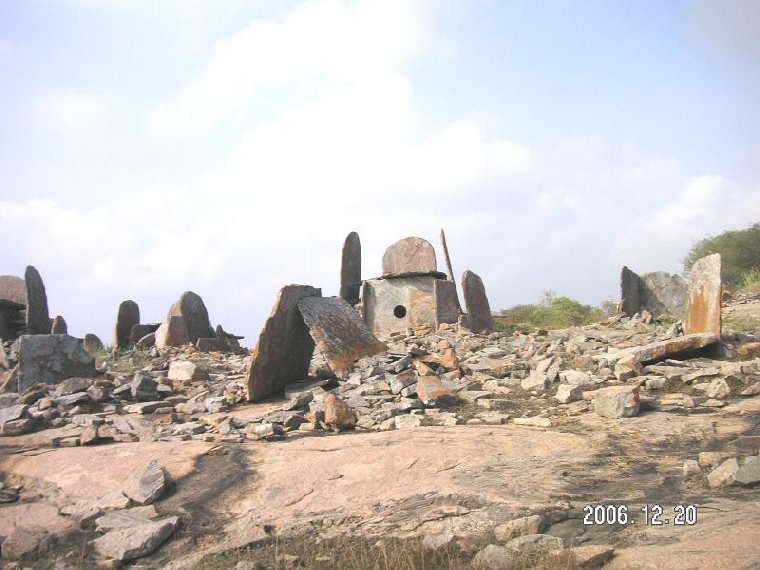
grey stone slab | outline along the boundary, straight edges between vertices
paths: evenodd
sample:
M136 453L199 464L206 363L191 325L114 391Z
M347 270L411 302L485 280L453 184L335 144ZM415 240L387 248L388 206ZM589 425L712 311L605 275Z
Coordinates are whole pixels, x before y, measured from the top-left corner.
M685 312L687 285L684 279L679 275L670 274L662 271L639 274L640 283L639 298L640 309L646 309L654 316L666 314L679 318L683 317Z
M383 279L375 279L363 281L362 297L364 308L364 320L375 336L384 338L394 332L403 332L406 328L422 325L436 326L437 316L434 289L437 278L431 275L420 275Z
M721 259L720 254L715 253L700 259L693 265L689 276L687 294L687 303L685 325L685 334L707 333L721 335L721 302L722 290Z
M437 272L437 263L434 248L428 241L418 237L408 237L400 240L389 247L383 255L382 268L384 275Z
M195 344L198 338L209 338L215 335L210 323L207 309L201 297L192 291L188 291L183 293L179 300L171 306L167 317L176 316L180 316L184 318L187 329L189 343Z
M462 288L467 312L470 316L470 329L474 332L480 334L485 334L493 332L495 327L493 318L483 282L479 276L470 270L466 270L462 277Z
M452 281L439 279L434 282L434 293L436 309L436 324L447 323L457 323L460 313L455 281Z
M51 334L68 334L68 330L66 321L62 316L58 315L52 320L51 330Z
M18 392L22 392L35 383L39 382L55 384L67 378L76 377L95 377L95 361L92 355L85 351L78 339L67 335L39 334L41 335L22 335L19 340L18 383Z
M51 330L51 326L45 287L39 272L32 266L27 266L25 273L26 294L27 300L26 323L26 332L29 334L49 334Z
M286 384L304 379L307 375L314 348L314 343L297 305L300 300L307 297L321 297L321 289L305 285L289 285L280 289L273 308L266 322L249 360L246 374L249 401L258 401L283 390Z
M351 305L355 305L360 301L361 275L361 245L359 237L356 232L350 232L345 240L342 251L342 256L340 282L340 297Z
M298 301L297 306L317 347L325 357L331 369L338 377L345 378L360 358L374 355L387 349L386 345L378 340L359 317L355 309L342 299L335 297L307 297Z
M140 313L138 304L132 300L125 300L120 304L118 309L113 341L114 347L121 348L126 348L135 342L130 339L131 332L134 326L140 324ZM149 331L144 334L146 334L153 331Z
M173 315L168 317L167 321L161 324L155 332L155 345L160 349L169 346L179 347L189 342L189 336L185 320L182 316Z
M132 326L129 333L128 340L128 345L136 344L139 340L143 338L147 335L155 332L159 327L161 323L157 323L141 324L137 323Z
M639 301L640 279L638 275L625 266L621 270L620 282L621 296L621 311L630 317L639 312Z

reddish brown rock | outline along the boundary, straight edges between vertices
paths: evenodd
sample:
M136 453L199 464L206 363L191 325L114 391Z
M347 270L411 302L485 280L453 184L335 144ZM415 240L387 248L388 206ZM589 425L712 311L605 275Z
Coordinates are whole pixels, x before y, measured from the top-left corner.
M387 349L385 344L377 340L365 324L360 319L355 309L341 298L305 297L298 302L297 306L317 347L325 357L331 369L338 377L345 378L353 369L355 363L362 357L374 355Z
M715 253L700 259L693 265L689 277L687 293L687 312L685 322L685 334L707 333L720 336L721 332L721 300L722 292L721 259L720 254Z
M266 322L249 361L247 369L247 388L249 401L258 401L282 390L286 384L303 379L307 376L310 362L314 347L314 343L297 305L300 300L307 297L321 297L321 289L303 285L288 285L280 289L273 308Z
M435 376L422 376L418 378L416 387L418 397L427 405L432 405L438 402L449 400L457 397L458 386L452 383L441 379Z
M329 394L325 400L325 421L326 426L334 430L341 431L353 429L356 424L356 415L353 409L344 401L333 394Z

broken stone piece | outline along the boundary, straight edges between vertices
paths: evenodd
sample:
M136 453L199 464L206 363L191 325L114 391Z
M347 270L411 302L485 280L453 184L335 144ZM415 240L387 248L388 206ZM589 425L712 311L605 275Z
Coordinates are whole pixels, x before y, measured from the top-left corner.
M142 468L132 474L127 481L122 489L122 493L139 505L147 505L153 503L161 494L165 488L166 484L166 476L164 470L155 460L152 460Z
M147 522L120 530L114 530L91 542L91 544L100 555L109 558L119 561L132 560L150 554L168 539L178 523L179 518L175 516L153 522Z
M92 377L96 374L95 361L92 355L83 349L78 339L67 335L38 334L34 335L22 335L19 340L19 356L17 376L18 385L17 391L22 392L37 382L54 384L71 377Z
M600 416L610 418L632 417L638 414L640 403L638 386L612 386L597 390L595 394L595 412Z
M353 409L343 400L333 394L329 394L325 399L325 411L324 409L325 418L324 422L326 426L334 430L341 431L353 429L356 424L356 415Z

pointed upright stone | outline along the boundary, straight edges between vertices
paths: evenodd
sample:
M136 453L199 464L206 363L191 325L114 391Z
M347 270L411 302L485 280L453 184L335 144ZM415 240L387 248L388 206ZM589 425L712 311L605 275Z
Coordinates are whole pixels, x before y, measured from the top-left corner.
M687 292L687 312L685 322L685 334L708 333L719 336L721 332L721 302L722 292L721 255L716 253L702 258L693 265L689 276Z
M462 277L462 287L465 304L468 313L470 317L470 327L473 332L480 334L488 334L494 331L495 326L485 288L481 278L472 271L466 270Z
M125 300L119 305L114 333L114 347L122 349L130 346L130 336L133 326L140 323L140 316L139 307L136 302L129 300Z
M625 266L621 270L620 282L621 298L621 309L629 318L639 311L639 299L640 279L638 275Z
M65 320L62 316L58 315L53 319L51 330L51 334L68 334L67 324Z
M306 297L321 297L321 289L305 285L289 285L280 289L273 308L266 322L250 358L247 369L248 400L254 402L281 391L286 384L303 379L308 375L309 366L314 348L314 343L302 316L297 307L299 301Z
M340 293L340 297L352 306L357 304L360 298L361 278L361 245L359 237L356 232L349 233L344 242L342 253Z
M51 326L46 293L44 284L40 275L34 266L27 266L25 272L26 295L27 299L26 322L27 334L50 334Z
M179 300L171 306L167 317L175 316L179 316L183 317L187 330L189 342L195 344L199 338L208 338L214 336L214 332L211 327L207 309L201 297L192 291L188 291L183 293Z

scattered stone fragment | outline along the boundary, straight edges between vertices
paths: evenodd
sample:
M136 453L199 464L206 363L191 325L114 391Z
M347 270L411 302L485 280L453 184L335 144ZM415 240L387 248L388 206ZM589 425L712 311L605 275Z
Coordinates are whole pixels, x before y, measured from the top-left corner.
M415 390L420 400L427 406L431 406L442 403L445 404L454 402L457 398L457 392L460 387L453 383L445 381L441 378L434 376L420 376L417 381Z
M760 381L754 383L742 391L739 395L746 397L754 396L760 394Z
M603 417L612 418L632 417L638 414L640 405L639 390L638 386L613 386L600 389L595 392L595 410L596 414Z
M325 400L325 425L330 428L339 431L349 430L354 428L356 424L356 414L347 403L333 394L329 394Z
M510 541L505 545L507 549L516 552L532 552L537 551L546 552L561 551L564 547L562 538L544 534L529 534L516 537Z
M568 403L574 401L581 400L583 397L583 392L581 387L576 385L560 384L554 397L559 403Z
M152 401L157 399L157 389L158 383L154 380L143 373L137 372L129 385L130 392L133 398L139 401Z
M543 522L541 515L529 515L531 516L515 519L499 525L494 528L494 535L499 542L506 543L519 536L530 534L537 534L540 532Z
M733 483L739 470L739 464L736 458L730 458L725 461L718 467L709 473L707 476L708 483L711 488L715 488Z
M209 379L209 373L205 368L193 362L186 360L174 360L170 362L168 373L168 380L185 382Z
M3 558L10 560L14 560L34 558L46 551L52 544L52 538L49 532L45 528L34 526L22 526L14 529L2 542L0 546Z
M142 468L135 472L129 477L121 491L129 498L139 505L148 505L155 501L162 493L166 485L166 476L164 470L155 460L152 460Z
M533 417L518 417L513 420L514 424L520 426L526 426L548 428L552 426L551 420L549 418Z
M613 547L602 545L585 545L571 548L570 551L573 557L576 567L584 569L597 568L603 567L613 557L615 550Z
M90 543L100 555L109 558L119 561L132 560L150 554L166 541L176 527L179 520L177 516L153 522L148 522L120 530L111 531Z
M752 486L760 483L760 457L756 456L752 456L745 459L736 474L734 479L734 483L744 486Z
M694 460L685 460L682 469L683 475L687 477L693 475L701 473L702 470L698 461Z
M472 561L472 567L478 570L512 570L515 566L511 551L503 546L489 544L475 555Z
M726 380L722 378L715 378L708 387L706 391L706 395L710 398L722 399L726 398L730 395L731 391L730 387Z

